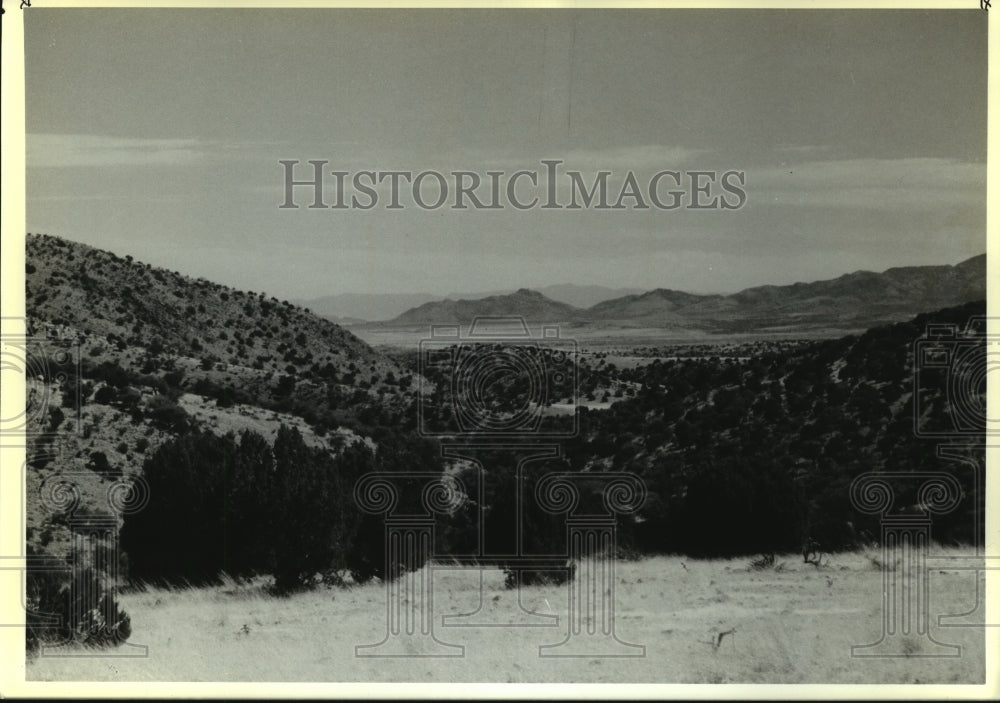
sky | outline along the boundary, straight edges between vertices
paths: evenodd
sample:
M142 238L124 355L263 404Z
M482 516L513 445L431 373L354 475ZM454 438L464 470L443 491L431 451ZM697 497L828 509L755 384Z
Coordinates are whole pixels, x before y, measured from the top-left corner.
M980 11L658 10L291 10L65 9L34 7L25 16L28 231L58 235L191 275L282 298L305 299L334 294L481 291L568 283L713 292L831 278L860 269L880 271L893 266L955 263L985 251L987 14ZM326 161L329 170L474 172L532 170L544 175L543 159L557 159L589 184L600 170L610 171L611 201L630 170L643 188L657 171L741 171L746 202L736 209L479 209L420 209L404 189L402 209L388 209L384 183L374 209L312 209L310 188L294 189L299 208L280 208L285 196L283 159L300 161L297 179L310 175L309 159ZM559 181L558 199L569 201L568 176Z

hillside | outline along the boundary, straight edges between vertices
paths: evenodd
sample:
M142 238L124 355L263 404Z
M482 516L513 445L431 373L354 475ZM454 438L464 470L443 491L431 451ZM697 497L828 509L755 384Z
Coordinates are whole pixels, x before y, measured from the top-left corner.
M681 311L702 301L724 297L692 294L668 289L657 289L642 294L626 296L600 303L585 311L587 319L621 323L648 324L660 327L673 326L684 326L691 323Z
M982 413L983 397L951 398L943 378L923 374L915 388L914 346L931 324L949 324L963 331L972 317L986 315L985 303L980 301L917 316L905 322L873 328L862 334L736 357L667 358L616 373L619 381L639 385L639 391L602 412L583 411L579 436L568 442L565 452L573 471L633 471L642 475L651 494L635 528L635 539L642 550L718 555L758 550L770 542L774 549L791 549L811 538L831 549L843 548L878 533L878 521L853 509L847 492L852 478L865 471L951 471L962 484L965 500L954 512L934 519L935 538L967 545L982 537L983 524L973 520L984 499L982 480L960 462L939 458L936 441L916 435L914 426L937 432L954 427L954 403L962 403L961 413ZM954 454L966 454L983 466L983 448L956 447ZM971 391L985 394L985 384Z
M789 326L805 329L823 327L862 329L908 318L921 312L983 299L986 295L986 254L953 265L890 268L882 273L859 271L830 280L781 286L766 286L751 288L723 298L706 298L683 312L690 317L726 330L779 328Z
M161 269L88 246L50 236L29 234L26 241L26 302L29 318L71 328L92 337L104 337L110 345L135 347L263 370L284 371L289 363L303 370L314 361L328 361L338 365L353 362L366 368L373 364L387 367L387 362L350 333L296 306L259 293L246 292Z
M180 387L191 391L197 383L212 396L229 389L234 398L259 405L292 398L314 401L327 400L341 407L379 398L388 389L396 390L395 378L404 375L395 363L337 325L296 306L261 293L246 292L161 269L88 246L45 235L28 235L26 243L26 307L29 320L39 332L80 338L85 366L96 367L106 361L128 372L163 377L169 373L181 373Z
M973 544L982 537L983 476L967 469L969 464L983 465L983 448L955 447L951 452L965 460L942 459L937 453L938 442L917 432L955 433L955 417L982 413L984 385L971 388L968 397L952 398L944 374L929 372L915 376L914 347L931 325L948 324L965 331L971 318L985 315L985 302L977 301L842 338L782 344L760 341L733 345L667 345L644 363L621 368L596 355L580 362L575 400L557 393L542 426L570 435L561 444L563 458L539 462L524 472L525 492L520 514L528 547L548 554L565 548L548 515L534 507L530 485L547 471L632 472L641 476L650 495L634 521L625 518L619 525L621 538L634 551L716 556L797 550L814 540L827 551L852 548L872 542L880 532L878 518L860 513L851 503L850 482L864 471L949 471L959 480L965 498L956 510L934 519L934 538L946 543ZM485 497L492 510L485 515L484 530L499 554L512 547L500 537L515 534L511 516L517 514L506 487L513 483L517 464L501 451L479 459L493 470L486 478ZM429 427L446 426L450 387L438 368L424 369L438 392L425 402ZM501 409L505 400L524 405L514 378L490 387L490 402ZM576 406L578 423L574 432L565 411ZM963 438L981 442L982 435L965 429ZM916 502L903 490L898 508ZM986 343L984 338L964 338L961 344ZM587 402L601 396L605 402L597 408ZM470 471L470 486L479 479Z

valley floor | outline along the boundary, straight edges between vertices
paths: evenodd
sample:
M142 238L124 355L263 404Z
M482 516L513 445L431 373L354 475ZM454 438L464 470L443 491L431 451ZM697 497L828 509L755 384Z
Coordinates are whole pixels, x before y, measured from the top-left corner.
M356 658L355 645L379 642L386 634L385 586L374 584L345 589L324 588L283 599L268 596L261 585L170 590L153 589L121 595L121 603L132 619L131 644L148 646L148 657L112 658L94 652L83 658L31 657L26 664L28 681L182 681L469 682L832 683L983 683L985 674L983 627L938 627L937 616L971 611L976 604L977 576L957 550L936 550L929 573L931 636L939 642L961 646L960 656L948 658L927 657L939 651L928 637L911 636L897 643L895 658L852 658L851 647L876 642L882 635L883 579L878 552L833 555L818 569L795 555L779 557L772 568L749 570L749 559L695 561L684 557L658 557L615 564L616 633L621 641L645 646L645 656L626 658L540 658L538 646L561 642L567 634L568 590L566 586L525 587L521 600L528 611L560 617L555 627L441 627L441 616L475 611L481 597L484 615L500 622L516 603L518 592L504 589L500 571L484 571L482 587L478 570L435 566L433 573L435 633L439 641L464 646L464 656L449 658ZM109 653L120 655L134 651L127 646Z

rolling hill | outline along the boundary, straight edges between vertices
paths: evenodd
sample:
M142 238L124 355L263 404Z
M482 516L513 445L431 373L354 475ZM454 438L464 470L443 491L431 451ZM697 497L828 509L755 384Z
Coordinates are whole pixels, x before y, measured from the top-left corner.
M921 312L986 299L986 258L984 254L954 265L891 268L881 273L858 271L830 280L779 286L763 286L747 289L729 296L707 296L681 311L685 317L709 328L726 331L782 329L788 327L805 330L818 328L863 329L909 318Z
M174 363L189 367L188 378L226 376L239 379L244 388L262 392L285 375L316 383L334 378L352 387L401 371L396 364L341 327L292 304L260 293L246 292L161 269L85 245L50 236L29 234L26 241L26 306L29 322L83 338L86 358L95 363L111 359L122 367L139 369L163 365L156 359L174 358Z

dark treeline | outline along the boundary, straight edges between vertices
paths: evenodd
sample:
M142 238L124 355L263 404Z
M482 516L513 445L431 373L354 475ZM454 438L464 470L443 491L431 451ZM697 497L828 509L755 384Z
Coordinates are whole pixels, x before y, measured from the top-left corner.
M276 591L285 592L312 584L317 576L337 582L347 571L359 580L384 575L382 522L362 512L354 499L354 485L365 473L435 460L434 453L421 452L421 440L385 442L377 456L367 444L358 440L335 453L307 445L298 430L282 425L272 446L254 431L218 436L209 432L189 433L166 443L145 462L144 473L152 499L145 509L127 517L121 532L122 547L129 556L130 578L136 581L214 583L223 572L234 577L272 574Z
M404 568L422 566L422 561L386 563L384 516L364 513L354 498L354 485L369 472L443 472L444 465L437 444L423 438L390 433L382 435L376 451L360 440L335 453L307 445L298 431L282 425L272 446L256 432L219 436L206 431L185 434L163 444L143 465L151 499L145 509L127 516L120 535L132 582L179 584L217 583L223 573L236 578L264 574L273 575L275 592L283 593L322 582L340 584L349 575L355 581L398 576ZM434 554L476 564L485 555L504 568L510 565L500 555L526 554L558 556L565 552L564 524L559 517L540 508L533 499L536 480L548 470L565 468L561 463L533 463L519 494L514 490L516 463L505 452L483 452L477 457L490 470L482 473L474 462L465 465L455 475L467 497L454 512L439 517ZM397 509L410 515L425 512L419 491L408 492L402 480ZM569 572L540 570L525 572L521 581L558 580ZM513 518L520 510L523 523L519 532Z

